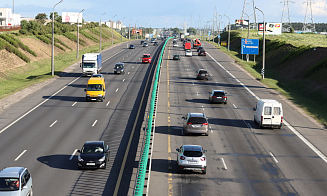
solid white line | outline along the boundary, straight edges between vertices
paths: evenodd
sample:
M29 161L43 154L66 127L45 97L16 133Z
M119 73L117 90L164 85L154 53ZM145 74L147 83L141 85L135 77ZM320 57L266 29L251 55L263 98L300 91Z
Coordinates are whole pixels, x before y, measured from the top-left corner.
M226 171L227 169L227 167L223 158L221 158L224 166L225 168Z
M73 107L77 102L74 102L76 103L72 104Z
M237 108L236 105L233 104L234 108Z
M30 113L36 109L44 103L60 92L66 88L68 86L74 82L82 76L79 76L79 77L75 79L71 82L67 84L67 85L63 87L48 98L43 101L33 108L24 114L13 122L1 130L0 133L1 133L7 129L20 120Z
M126 79L123 79L123 83L125 80Z
M130 74L130 72L127 73Z
M75 149L73 153L69 159L70 160L72 160L78 149Z
M191 83L194 85L194 82Z
M93 128L97 122L97 121L96 119L92 126Z
M204 107L202 106L203 111L204 109Z
M210 130L212 134L213 132L211 126L210 125Z
M198 97L198 93L197 91L197 95Z
M27 150L25 150L13 161L17 161Z
M270 150L270 154L275 161L277 163L278 163L277 159L275 157Z
M116 92L118 92L119 88L118 89L117 87Z
M53 122L49 127L51 127L58 122L57 121L57 120Z
M310 148L326 163L327 163L327 157L312 144L304 137L294 128L284 119L283 118L283 123L299 138ZM212 59L223 69L230 75L235 79L238 81L240 81L233 75L224 67L218 62L209 54L207 53L211 58ZM251 90L242 83L240 82L241 85L252 95L258 100L260 99L259 97L254 94Z
M110 102L109 100L108 103L106 105L107 107L110 103Z

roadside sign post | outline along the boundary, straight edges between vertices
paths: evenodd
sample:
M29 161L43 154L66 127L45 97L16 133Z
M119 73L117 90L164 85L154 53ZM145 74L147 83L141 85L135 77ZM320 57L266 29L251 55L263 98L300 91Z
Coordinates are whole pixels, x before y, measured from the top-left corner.
M247 55L251 54L255 55L259 54L259 39L242 39L241 42L241 47L242 61L243 59L243 54L247 54ZM248 62L248 57L247 60Z

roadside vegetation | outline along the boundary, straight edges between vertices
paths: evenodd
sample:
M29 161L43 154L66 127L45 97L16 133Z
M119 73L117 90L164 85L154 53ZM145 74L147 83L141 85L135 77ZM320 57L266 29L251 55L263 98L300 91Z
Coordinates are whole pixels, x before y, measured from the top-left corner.
M247 31L235 30L231 32L231 39L230 52L227 51L227 47L222 46L218 46L216 38L214 45L232 58L241 66L253 76L269 87L277 91L303 109L310 115L320 122L327 126L327 104L323 104L327 99L327 82L326 78L327 74L327 39L326 35L285 33L279 36L266 36L266 60L265 79L261 80L262 56L262 36L258 35L256 31L250 31L249 39L259 39L259 55L256 56L256 62L253 61L253 55L250 55L250 61L247 62L244 54L244 61L240 52L241 48L241 38L247 38ZM226 32L221 35L221 41L227 41L228 37L228 33Z

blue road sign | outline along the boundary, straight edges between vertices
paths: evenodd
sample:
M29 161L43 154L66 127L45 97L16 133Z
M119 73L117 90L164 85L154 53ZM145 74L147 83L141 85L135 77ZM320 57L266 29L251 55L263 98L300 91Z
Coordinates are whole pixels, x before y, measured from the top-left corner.
M258 55L259 53L259 40L257 39L242 39L241 42L241 54L254 54Z
M220 35L216 36L219 38L220 38Z

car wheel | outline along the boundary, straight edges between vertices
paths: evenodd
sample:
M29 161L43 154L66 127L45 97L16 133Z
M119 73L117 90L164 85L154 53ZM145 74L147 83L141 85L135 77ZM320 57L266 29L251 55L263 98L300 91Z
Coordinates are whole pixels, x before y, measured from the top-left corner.
M178 165L178 169L177 170L179 171L176 171L180 174L184 173L183 172L183 171Z
M205 132L205 136L209 136L209 132L208 130L206 134Z
M100 101L103 102L103 99L105 98L101 98Z
M103 168L104 169L106 169L107 164L106 162Z
M33 188L31 186L31 192L30 190L29 196L33 196Z
M183 129L183 135L186 136L187 134L188 133L184 130L186 129Z
M86 99L86 102L88 102L88 99Z
M226 104L227 104L227 100L226 102L223 103Z
M202 169L202 173L205 174L206 174L206 166L203 171Z
M257 124L257 121L255 119L255 115L254 117L254 123Z

